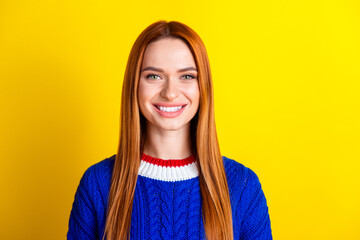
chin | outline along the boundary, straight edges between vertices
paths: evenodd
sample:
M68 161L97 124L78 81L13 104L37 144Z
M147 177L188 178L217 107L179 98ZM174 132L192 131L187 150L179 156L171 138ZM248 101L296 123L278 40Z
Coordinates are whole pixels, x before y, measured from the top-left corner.
M165 126L161 127L162 130L171 131L175 131L179 130L185 126L182 127L176 126Z

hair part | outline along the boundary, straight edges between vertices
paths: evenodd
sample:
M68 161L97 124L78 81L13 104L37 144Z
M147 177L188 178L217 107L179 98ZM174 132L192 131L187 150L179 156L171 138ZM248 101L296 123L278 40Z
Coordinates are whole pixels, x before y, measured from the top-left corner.
M119 142L111 180L105 228L102 240L129 239L131 223L131 214L138 173L143 152L146 129L146 120L140 111L137 94L142 62L145 50L149 43L165 38L181 39L187 44L193 55L198 71L198 76L200 96L200 102L198 111L192 120L190 126L191 148L198 162L199 179L202 202L202 214L206 238L210 240L233 240L233 232L232 215L229 192L226 176L217 136L215 123L214 106L213 86L209 60L205 46L198 34L185 24L175 21L166 22L162 20L154 23L147 27L137 38L130 52L125 72L122 93L120 120Z

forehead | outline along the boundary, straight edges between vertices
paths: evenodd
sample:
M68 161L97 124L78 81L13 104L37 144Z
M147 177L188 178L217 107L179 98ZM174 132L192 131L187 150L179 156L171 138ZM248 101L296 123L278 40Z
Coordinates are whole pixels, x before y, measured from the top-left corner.
M165 39L161 39L151 43L146 47L142 64L143 68L149 66L168 68L196 67L194 59L190 49L184 41L180 39L166 38Z

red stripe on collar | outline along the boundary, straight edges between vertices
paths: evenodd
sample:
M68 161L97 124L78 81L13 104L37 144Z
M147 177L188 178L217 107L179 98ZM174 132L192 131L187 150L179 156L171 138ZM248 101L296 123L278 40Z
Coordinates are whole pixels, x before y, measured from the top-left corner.
M166 160L158 158L155 158L145 154L146 153L143 153L142 158L142 160L147 162L151 164L153 164L164 167L178 167L185 166L189 164L193 163L197 160L196 159L194 154L184 159L172 159Z

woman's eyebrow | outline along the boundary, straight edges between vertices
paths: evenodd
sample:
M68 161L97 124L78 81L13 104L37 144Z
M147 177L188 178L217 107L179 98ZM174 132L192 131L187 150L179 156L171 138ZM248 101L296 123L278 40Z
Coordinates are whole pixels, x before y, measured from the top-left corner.
M160 72L164 72L164 70L160 68L156 68L151 66L144 68L141 72L148 70L151 70ZM197 71L197 69L193 67L186 67L188 68L184 68L177 71L180 72L190 71L193 70L193 71Z

